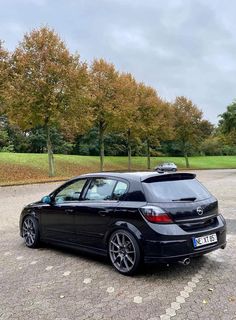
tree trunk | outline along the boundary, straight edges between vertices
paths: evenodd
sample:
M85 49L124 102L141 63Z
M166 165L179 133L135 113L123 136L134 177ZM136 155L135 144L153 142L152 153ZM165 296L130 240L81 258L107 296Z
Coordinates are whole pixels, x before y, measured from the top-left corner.
M53 153L51 139L50 134L50 130L49 126L46 127L47 139L47 147L48 155L49 171L49 177L51 177L55 176L55 167Z
M127 141L128 147L127 145L128 149L128 171L131 171L131 131L132 130L128 129L127 134Z
M102 122L100 122L99 125L99 141L100 157L100 171L102 172L104 169L104 126Z
M184 155L186 164L186 168L189 168L189 161L187 151Z
M147 167L149 171L151 169L151 165L150 152L150 147L149 140L147 140Z

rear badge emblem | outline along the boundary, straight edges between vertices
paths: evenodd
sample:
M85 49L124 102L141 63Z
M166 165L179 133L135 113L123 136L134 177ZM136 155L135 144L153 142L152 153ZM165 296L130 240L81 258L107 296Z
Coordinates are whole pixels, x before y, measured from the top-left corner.
M200 207L199 206L196 210L198 214L198 215L202 215L203 213L203 209Z

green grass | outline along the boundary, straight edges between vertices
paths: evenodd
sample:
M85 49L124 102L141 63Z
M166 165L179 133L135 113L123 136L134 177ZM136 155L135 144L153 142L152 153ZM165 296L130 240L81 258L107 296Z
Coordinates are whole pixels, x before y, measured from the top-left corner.
M190 165L190 169L223 169L236 168L236 156L200 156L196 157L190 157L189 160ZM158 164L162 162L173 162L177 165L179 169L186 169L185 161L184 157L151 157L151 167L153 168ZM105 163L109 164L110 163L115 164L113 165L122 166L125 170L127 167L127 157L106 157ZM140 169L145 170L147 167L147 161L146 157L132 157L132 164L134 169Z
M0 185L38 182L50 180L48 177L48 163L47 154L29 154L7 153L0 153ZM56 176L52 180L66 179L81 173L99 171L99 157L91 156L63 155L55 155L56 171ZM190 169L197 169L236 168L236 156L204 156L200 157L189 157ZM121 157L107 156L105 159L105 170L127 170L127 157ZM185 161L183 157L151 157L151 166L152 168L159 163L168 161L176 163L179 169L185 169ZM147 161L146 157L132 157L132 170L145 170L147 167Z

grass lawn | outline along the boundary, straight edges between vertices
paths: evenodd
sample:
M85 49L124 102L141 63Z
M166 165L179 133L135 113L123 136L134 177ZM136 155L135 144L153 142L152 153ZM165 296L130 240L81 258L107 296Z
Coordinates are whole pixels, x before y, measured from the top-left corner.
M48 165L47 154L29 154L7 153L2 152L0 155L0 185L6 185L27 183L59 180L67 179L82 173L99 171L99 157L91 156L63 155L55 155L56 173L56 177L49 179L48 176ZM228 168L236 168L236 156L204 156L200 157L190 157L189 160L191 169L205 169ZM127 170L127 157L113 157L107 156L105 159L105 170ZM153 157L151 160L151 166L154 167L159 163L167 161L176 163L179 169L185 169L185 161L183 157ZM146 170L147 159L144 157L132 157L132 170Z

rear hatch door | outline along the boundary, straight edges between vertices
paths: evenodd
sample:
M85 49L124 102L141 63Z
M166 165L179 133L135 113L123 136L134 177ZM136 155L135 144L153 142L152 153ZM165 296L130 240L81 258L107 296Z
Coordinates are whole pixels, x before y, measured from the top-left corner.
M193 228L200 226L205 226L213 222L218 213L218 202L200 182L196 179L194 174L180 173L175 173L171 174L166 174L148 178L142 181L147 201L151 204L160 207L166 211L171 217L175 223L183 225L183 228Z

